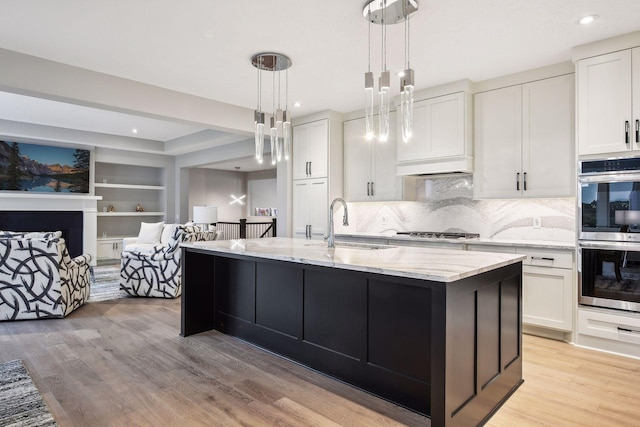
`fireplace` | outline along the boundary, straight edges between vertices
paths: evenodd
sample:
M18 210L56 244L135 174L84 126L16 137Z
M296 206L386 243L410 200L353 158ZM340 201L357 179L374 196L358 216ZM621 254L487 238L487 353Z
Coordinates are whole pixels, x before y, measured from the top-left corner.
M9 231L61 231L71 257L77 256L83 254L83 231L84 227L83 220L84 215L82 211L0 211L0 230Z

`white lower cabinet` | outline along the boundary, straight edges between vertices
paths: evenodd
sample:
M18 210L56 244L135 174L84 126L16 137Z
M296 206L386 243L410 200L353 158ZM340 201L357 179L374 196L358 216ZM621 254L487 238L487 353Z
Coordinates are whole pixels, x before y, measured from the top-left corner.
M573 326L572 301L572 283L573 274L572 270L541 267L523 266L523 323L565 331L571 331Z
M640 357L640 316L638 313L624 312L619 312L588 307L580 307L578 310L578 320L576 344L600 349L605 351L619 353L636 357Z
M327 192L327 178L293 180L293 200L295 200L293 211L293 237L302 238L306 238L321 239L325 236L328 219Z
M523 262L523 324L553 329L566 332L573 332L573 311L575 298L574 292L574 270L573 251L566 251L547 249L535 249L523 247L495 246L476 244L469 244L468 250L522 254L528 256Z
M122 238L99 238L97 241L97 259L120 259L122 250Z

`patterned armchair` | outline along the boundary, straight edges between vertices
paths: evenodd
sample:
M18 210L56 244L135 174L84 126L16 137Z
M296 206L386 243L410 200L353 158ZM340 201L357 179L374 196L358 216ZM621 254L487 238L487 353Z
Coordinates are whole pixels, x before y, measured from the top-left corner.
M30 233L0 232L0 320L13 320L55 318L63 318L84 304L90 296L90 255L86 254L71 259L64 239L60 237L61 232L51 233Z
M180 243L187 242L214 240L216 236L216 231L200 231L199 227L179 225L175 229L171 238L166 246L159 245L148 251L123 251L121 257L120 288L129 294L135 296L171 298L175 298L181 295L181 254Z

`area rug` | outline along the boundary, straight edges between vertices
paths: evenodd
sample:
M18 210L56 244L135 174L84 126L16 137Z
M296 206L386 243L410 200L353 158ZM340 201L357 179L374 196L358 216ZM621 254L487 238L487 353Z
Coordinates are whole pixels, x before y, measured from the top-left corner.
M21 360L16 360L0 364L0 427L7 427L56 426L58 425L49 411L38 390L33 383L30 376Z
M120 290L119 280L120 268L120 264L115 265L94 266L93 273L91 280L90 293L88 302L96 302L112 300L130 297L125 291Z

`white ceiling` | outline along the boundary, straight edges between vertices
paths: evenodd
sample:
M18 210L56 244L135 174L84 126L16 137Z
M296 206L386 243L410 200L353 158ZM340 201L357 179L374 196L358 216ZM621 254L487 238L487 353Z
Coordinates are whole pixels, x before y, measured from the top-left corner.
M300 101L303 106L289 109L297 116L329 109L347 113L363 107L363 74L367 69L368 24L361 14L366 1L324 0L320 1L272 0L217 1L213 0L121 0L99 1L73 0L0 0L0 47L43 58L252 109L256 106L256 72L250 63L251 56L257 52L274 51L287 54L294 63L289 71L289 102ZM605 38L640 30L640 0L418 0L420 9L411 19L411 65L415 72L416 88L421 89L466 78L478 81L570 60L572 47ZM133 126L139 129L138 138L166 141L198 131L202 128L28 98L18 95L0 94L0 119L20 121L130 136ZM401 24L388 27L388 69L396 72L403 68L403 28ZM381 68L380 51L380 26L372 25L372 70L377 73ZM588 14L597 14L600 18L589 26L578 26L577 19ZM270 97L263 96L263 105L271 105ZM270 90L270 80L265 78L262 84Z

